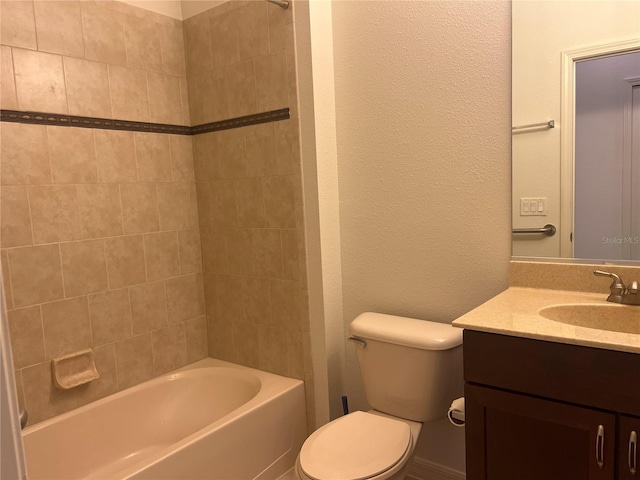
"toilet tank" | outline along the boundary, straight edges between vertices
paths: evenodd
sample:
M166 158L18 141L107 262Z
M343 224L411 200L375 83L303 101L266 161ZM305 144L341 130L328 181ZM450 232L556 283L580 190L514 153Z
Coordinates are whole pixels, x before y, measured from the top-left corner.
M357 316L350 325L350 334L356 339L355 344L367 401L373 409L395 416L419 422L425 422L445 417L452 400L463 395L462 355L462 330L448 324L369 312ZM357 339L364 340L365 346Z

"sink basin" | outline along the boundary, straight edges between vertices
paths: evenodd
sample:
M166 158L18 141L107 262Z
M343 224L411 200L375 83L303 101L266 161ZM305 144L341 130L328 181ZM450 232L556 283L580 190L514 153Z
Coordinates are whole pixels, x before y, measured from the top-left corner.
M640 307L612 304L572 304L554 305L542 308L539 313L542 317L565 324L589 328L623 333L640 334Z

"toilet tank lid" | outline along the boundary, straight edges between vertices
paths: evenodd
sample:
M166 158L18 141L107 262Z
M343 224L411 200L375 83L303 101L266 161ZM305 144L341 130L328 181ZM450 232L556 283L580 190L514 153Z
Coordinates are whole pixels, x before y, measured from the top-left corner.
M463 339L462 330L447 323L442 323L371 312L364 312L357 317L350 323L350 334L367 339L376 340L398 345L427 350L446 350L461 345Z

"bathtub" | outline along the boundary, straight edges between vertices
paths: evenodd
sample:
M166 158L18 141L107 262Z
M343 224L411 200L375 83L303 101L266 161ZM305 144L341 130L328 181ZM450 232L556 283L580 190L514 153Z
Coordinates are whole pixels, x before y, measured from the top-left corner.
M207 358L174 372L128 389L25 429L23 435L28 476L29 480L78 479L146 479L151 480L174 479L275 479L292 467L306 435L306 420L303 382L221 361Z

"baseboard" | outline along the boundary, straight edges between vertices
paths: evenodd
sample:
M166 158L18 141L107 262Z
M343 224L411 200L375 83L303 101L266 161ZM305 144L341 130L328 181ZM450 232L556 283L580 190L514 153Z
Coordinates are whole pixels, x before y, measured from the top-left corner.
M464 473L419 457L415 457L409 467L407 474L407 479L420 480L465 480L466 476Z

